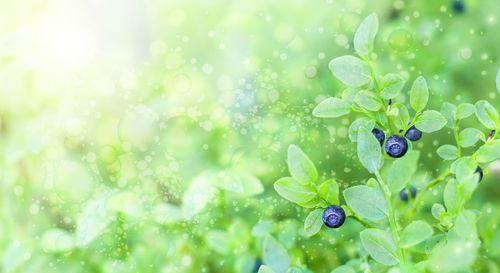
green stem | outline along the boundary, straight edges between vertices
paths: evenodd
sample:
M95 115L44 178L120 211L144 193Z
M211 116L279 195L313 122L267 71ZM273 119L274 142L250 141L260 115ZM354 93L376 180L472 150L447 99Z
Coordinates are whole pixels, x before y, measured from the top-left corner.
M406 260L404 251L400 246L400 240L399 231L397 225L396 219L393 208L391 199L392 197L392 193L384 182L378 170L375 173L375 174L386 199L388 207L388 215L389 223L392 233L394 239L401 259L401 264L406 264Z
M460 159L461 155L461 147L459 138L458 129L458 120L456 119L455 118L453 126L454 134L457 146L457 155Z
M448 176L452 173L451 172L448 168L448 170L433 180L428 183L421 193L417 193L417 194L412 207L408 214L408 221L409 223L412 219L414 215L418 210L420 208L419 204L422 197L424 193L442 181Z
M375 75L372 61L370 60L368 63L370 68L371 78L373 82L374 86L375 89L377 93L380 93L380 89ZM390 118L387 114L386 111L383 111L383 113L385 117L387 120L388 128L391 135L394 135L395 133L395 132L392 127L392 122Z
M359 222L359 223L367 228L374 228L374 226L368 223L360 218L356 215L353 214L353 215L348 216L354 219Z
M417 111L413 119L408 125L404 131L402 135L404 136L406 133L410 128L412 126L416 123L415 122L422 113L421 111Z

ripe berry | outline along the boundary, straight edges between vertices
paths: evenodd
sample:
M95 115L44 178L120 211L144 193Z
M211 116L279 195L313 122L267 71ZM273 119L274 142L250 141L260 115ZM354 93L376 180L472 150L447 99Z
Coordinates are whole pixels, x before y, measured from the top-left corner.
M405 135L405 137L411 141L418 141L422 136L422 132L415 127L416 126L411 126L407 131Z
M452 7L457 13L461 13L464 12L465 6L464 8L464 4L462 0L452 0Z
M255 262L253 272L256 273L258 272L262 264L262 260L259 258L257 258Z
M336 205L331 205L326 208L325 209L322 216L323 221L325 225L331 228L337 228L341 226L344 222L346 217L344 211L340 206Z
M385 135L383 131L377 128L374 128L372 131L373 134L379 142L381 146L382 146L385 139Z
M385 150L388 155L392 157L397 158L401 157L406 154L406 153L408 149L408 145L407 141L403 136L399 135L391 135L387 140L385 144Z
M407 189L405 188L400 191L400 196L401 200L406 201L408 201ZM415 187L414 187L410 185L410 189L411 197L414 198L415 198L417 192Z
M478 166L475 171L475 173L479 173L479 181L477 182L481 182L481 181L483 177L483 172L482 168L481 168Z

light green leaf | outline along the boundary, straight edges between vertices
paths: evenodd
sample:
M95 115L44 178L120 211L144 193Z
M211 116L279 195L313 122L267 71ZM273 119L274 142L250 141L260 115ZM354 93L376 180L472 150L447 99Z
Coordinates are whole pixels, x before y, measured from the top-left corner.
M387 183L389 187L392 192L398 192L406 186L411 179L416 170L419 156L419 151L413 150L408 152L405 156L394 160L389 171L387 179Z
M76 244L80 247L85 246L92 241L98 236L102 234L105 229L111 221L111 214L108 210L106 205L108 196L104 195L96 198L87 202L87 203L83 209L82 213L79 214L77 222L76 235Z
M390 109L389 114L392 118L392 120L397 129L402 129L407 127L409 123L410 119L409 113L407 107L400 103L396 103L391 106L391 111Z
M316 195L316 191L315 187L309 184L304 184L298 183L296 179L290 177L286 177L280 179L274 183L274 187L277 192L284 198L292 202L297 203L305 203L313 199Z
M480 139L486 140L485 139L485 137L483 133L479 130L475 128L466 128L460 132L459 137L460 145L463 147L468 147L472 146Z
M399 95L405 84L404 80L401 76L397 74L390 73L386 75L382 79L381 83L381 87L382 89L380 93L380 96L385 99L391 99Z
M499 69L496 75L496 87L498 92L500 93L500 69Z
M264 264L268 266L276 273L286 273L290 265L290 259L286 250L283 246L276 241L273 237L268 235L264 240L262 249L264 250L262 255Z
M304 224L304 230L307 236L310 237L314 235L319 232L323 224L322 217L323 210L321 209L317 209L312 211L311 211L306 218Z
M467 272L469 272L468 268L473 265L476 259L477 251L477 247L471 246L464 240L454 240L452 241L448 241L447 244L437 247L430 258L428 267L432 272L437 273Z
M339 189L338 185L336 181L332 179L331 179L322 183L319 187L318 192L319 196L325 200L328 204L339 204Z
M445 160L452 160L457 158L457 147L453 145L446 144L441 146L437 149L437 154L442 158Z
M459 119L464 119L470 116L475 112L475 106L469 103L462 103L457 107L456 114L456 118Z
M453 128L454 126L454 121L456 117L457 107L454 105L450 103L446 102L444 102L441 107L440 113L443 115L447 122L446 125L449 128Z
M434 203L431 209L431 212L434 218L438 220L440 220L440 214L446 211L443 205L439 203Z
M359 26L354 36L354 47L356 51L362 58L366 59L370 59L370 56L373 51L373 42L378 30L378 20L376 14L372 13L363 20Z
M207 246L212 250L218 253L223 254L228 254L230 253L232 249L231 244L231 239L228 235L227 232L220 230L211 230L206 234L205 239Z
M447 122L445 118L439 112L432 110L427 110L429 111L424 111L417 119L415 123L415 127L421 131L428 133L430 133L441 129L446 123Z
M334 75L336 77L345 84L352 87L356 87L361 86L368 83L371 79L371 72L370 68L367 63L366 63L360 59L349 55L336 58L330 61L329 66L330 69Z
M351 104L341 99L335 97L331 97L324 100L317 105L313 110L312 114L317 117L324 118L334 118L342 116L348 114L350 111Z
M313 273L313 272L307 269L300 267L296 266L292 266L287 272L288 273Z
M471 157L462 157L458 162L456 168L456 173L455 171L457 181L459 184L461 183L470 177L473 176L475 171L477 167L477 165Z
M365 127L368 131L372 131L375 125L375 120L366 117L362 117L357 119L350 125L348 132L349 137L351 141L356 142L357 142L358 132L360 127Z
M358 137L357 152L359 159L364 167L370 172L373 173L380 168L382 164L381 149L379 141L375 137L372 133L365 128L360 128L358 133Z
M388 266L395 265L399 263L399 258L397 254L397 248L392 235L385 231L378 229L365 229L360 233L361 241L363 246L373 259L380 263Z
M64 252L72 250L75 246L76 242L72 234L62 229L55 228L45 231L41 238L40 242L43 250L49 252Z
M203 210L208 202L210 201L212 196L214 196L216 192L216 188L213 184L213 179L217 172L214 170L209 170L203 172L196 177L190 185L184 194L182 208L183 214L186 219L190 219L191 218Z
M420 221L414 221L411 223L403 230L400 243L402 248L408 248L417 244L431 237L433 233L433 229L424 221L418 220Z
M3 255L3 265L2 267L3 271L1 272L13 272L25 262L27 261L24 257L24 256L28 251L19 241L15 241L9 244L9 245L6 249Z
M499 140L495 140L494 142L487 143L482 146L476 151L474 155L476 159L479 163L487 163L500 159L500 142Z
M496 110L489 102L485 100L480 100L482 101L478 101L475 105L475 112L477 117L484 126L489 129L495 129L497 124L499 123L499 119L498 114Z
M258 271L258 273L275 273L275 271L274 271L269 267L265 265L261 265Z
M381 101L379 97L374 93L366 90L362 90L357 93L357 94L354 100L358 105L370 111L377 111L383 106Z
M356 271L349 266L347 265L342 265L334 269L331 273L356 273Z
M122 191L117 193L110 198L107 203L107 208L114 211L118 211L136 217L142 215L144 210L139 197L136 193L129 191Z
M410 91L410 104L415 111L422 111L426 106L428 101L429 95L428 87L426 82L424 78L420 75L414 82Z
M218 187L230 192L236 193L240 196L250 196L259 194L263 192L263 188L262 184L259 179L250 174L249 174L242 170L234 171L236 170L223 170L218 172L214 180L214 185L217 185Z
M443 197L445 205L447 209L447 211L451 212L456 213L459 208L461 200L458 191L458 186L457 181L453 179L449 181L445 187L443 194Z
M356 96L359 91L357 88L353 88L349 87L350 88L347 88L343 91L341 96L343 101L344 101L350 104L349 105L353 104L355 96Z
M345 200L347 204L354 212L362 217L372 220L380 220L385 218L388 210L387 203L382 192L378 189L362 185L358 185L349 188L343 191L343 195Z
M156 205L152 211L150 216L151 216L153 220L161 224L165 224L174 223L182 219L182 209L177 206L167 203L161 203L157 205Z
M269 220L264 220L258 223L253 227L251 232L253 236L258 237L263 237L271 233L275 227L275 223Z
M291 144L288 148L288 155L287 159L289 171L294 178L300 183L305 183L314 182L317 180L318 176L316 168L313 163L308 157L300 148L295 145Z

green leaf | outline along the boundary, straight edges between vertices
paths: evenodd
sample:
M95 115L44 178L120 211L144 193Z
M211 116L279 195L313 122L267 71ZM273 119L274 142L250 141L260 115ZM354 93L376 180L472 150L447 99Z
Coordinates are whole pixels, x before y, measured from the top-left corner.
M394 160L389 171L387 179L387 183L392 193L393 192L398 192L405 187L411 179L416 170L419 156L420 155L419 151L413 150L408 152L405 156Z
M258 273L275 273L275 271L274 271L269 267L265 265L261 265L258 271Z
M459 137L460 145L463 147L468 147L472 146L480 139L485 140L485 136L484 135L480 130L473 128L466 128L460 132Z
M332 179L331 179L322 183L319 187L318 193L320 197L324 199L328 204L339 204L339 189L338 185L336 181Z
M387 203L382 192L378 189L362 185L358 185L349 188L343 191L343 195L346 203L355 213L367 219L374 220L380 220L385 218L388 210Z
M377 111L383 106L381 101L379 97L374 93L367 90L362 90L357 93L357 94L354 100L354 102L358 104L360 106L370 111Z
M318 176L316 168L313 163L301 149L295 145L291 144L288 148L288 169L291 174L298 182L303 183L315 182L317 180Z
M198 175L189 186L184 194L182 208L183 214L186 219L190 219L191 218L203 210L212 197L216 192L216 188L213 184L213 179L217 172L210 170L209 171L205 171Z
M231 244L231 240L227 232L220 230L211 230L206 234L205 239L207 246L212 250L218 253L223 254L228 254L230 253L232 249Z
M373 51L373 42L378 30L378 20L376 14L372 13L363 20L359 26L354 36L354 47L356 51L362 58L366 59L370 59L370 56Z
M456 173L455 171L457 182L461 183L470 177L474 175L477 165L471 157L462 157L458 162L456 168Z
M332 271L330 272L333 273L356 273L356 271L349 266L345 265L342 265L336 268Z
M16 240L9 244L9 245L6 249L3 255L3 265L2 267L3 271L1 272L13 272L24 263L27 261L24 257L24 256L28 251L20 242Z
M437 154L442 158L445 160L452 160L456 159L458 155L457 152L457 147L453 145L446 144L441 146L437 149Z
M443 194L443 197L445 205L447 209L447 211L455 213L458 211L461 202L460 197L458 191L458 186L457 181L453 179L449 181L445 187Z
M415 111L422 111L426 106L428 101L429 95L428 87L426 82L424 78L420 75L414 82L410 91L410 104Z
M306 218L304 224L304 230L307 236L310 237L314 235L319 232L323 224L322 217L323 210L321 209L317 209L312 211L311 211Z
M414 221L407 226L403 231L401 235L401 239L400 243L402 248L408 248L417 244L431 237L433 233L433 229L424 221L418 220L420 221Z
M399 95L405 84L405 81L400 75L396 74L390 73L386 75L382 79L381 83L381 87L382 89L380 93L380 96L385 99L391 99Z
M373 173L380 168L382 164L381 149L379 141L375 137L372 133L365 128L360 128L358 134L357 154L362 164L369 172Z
M385 231L378 229L366 229L360 233L361 241L363 246L373 259L380 263L388 266L395 265L399 263L399 259L397 254L397 248L392 235Z
M437 273L467 272L470 272L470 270L466 270L475 263L477 252L477 247L471 246L464 240L453 240L447 242L447 244L441 246L436 248L430 258L428 267L432 272Z
M313 199L316 195L316 190L313 185L308 184L304 184L298 183L296 179L290 177L286 177L280 179L274 183L274 187L277 192L284 198L292 202L297 203L305 203Z
M434 218L438 220L440 220L440 214L446 211L443 205L439 203L434 203L431 209L431 212Z
M347 88L343 91L341 96L343 101L344 101L350 104L353 104L355 96L356 96L360 89L354 88L348 87L350 88Z
M250 174L249 174L242 170L237 171L231 170L224 170L217 173L216 178L214 184L223 189L237 194L241 196L250 196L259 194L263 192L263 188L262 184L259 179Z
M454 121L456 117L457 107L454 105L450 103L446 102L444 102L441 107L441 109L440 111L446 120L447 121L446 126L449 128L453 128L454 126Z
M102 233L111 221L111 214L107 208L106 204L108 196L104 195L96 198L87 202L87 203L83 209L82 213L78 216L76 232L76 242L77 246L81 247L87 245Z
M351 141L356 142L357 142L358 132L360 127L365 127L368 131L372 131L375 126L375 120L366 117L362 117L357 119L350 125L348 132L349 137Z
M75 246L75 239L72 234L64 230L55 228L45 231L41 238L40 242L43 250L49 252L64 252L72 250Z
M456 118L459 119L464 119L470 116L475 112L475 106L469 103L462 103L457 107L456 114Z
M322 118L334 118L342 116L348 114L350 111L351 104L341 99L335 97L331 97L324 100L317 105L313 110L312 114L317 117Z
M439 112L432 110L427 110L429 111L424 111L417 119L415 123L415 127L420 130L424 132L429 133L439 130L444 127L447 121L446 120Z
M478 101L475 105L475 112L477 117L484 126L489 129L495 129L497 124L498 124L499 120L498 114L496 110L489 102L485 100L480 100L482 101Z
M129 191L121 191L112 196L107 202L107 208L111 210L121 212L133 216L137 217L143 214L144 210L139 197L136 193Z
M288 273L313 273L313 272L307 269L300 267L296 266L292 266L287 272Z
M409 113L407 107L400 103L396 103L391 106L389 113L389 114L392 118L392 120L397 129L401 129L405 128L408 126L410 119Z
M165 224L174 223L182 219L183 215L182 216L182 211L180 207L167 203L160 203L155 206L150 215L151 218L155 221L161 224Z
M361 86L368 83L371 79L371 72L370 68L367 63L366 63L360 59L349 55L336 58L330 61L329 66L330 69L334 75L336 77L345 84L352 87L356 87Z
M264 264L268 266L276 273L286 273L290 265L290 259L286 250L283 246L276 241L273 237L268 235L264 240L262 249L264 250L262 255Z
M493 141L495 142L490 142L485 144L478 149L475 153L474 155L476 159L479 163L488 163L496 160L500 158L500 141L498 140Z
M496 88L499 93L500 93L500 69L499 69L496 76Z

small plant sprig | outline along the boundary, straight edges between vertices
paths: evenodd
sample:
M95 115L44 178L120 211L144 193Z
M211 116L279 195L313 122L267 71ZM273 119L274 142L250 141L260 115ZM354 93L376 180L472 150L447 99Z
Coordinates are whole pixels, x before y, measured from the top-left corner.
M335 77L348 86L342 93L341 97L330 97L319 103L312 112L313 116L321 118L337 118L353 112L364 115L351 124L348 131L350 140L357 143L357 154L361 164L371 175L365 185L355 185L341 191L346 204L340 204L338 183L332 178L317 185L318 173L313 163L301 149L293 144L289 146L287 159L290 176L277 180L274 185L275 189L282 197L305 208L313 209L304 220L304 231L310 237L319 232L324 224L330 228L340 228L348 216L366 228L359 234L362 246L378 266L397 267L403 272L453 272L471 267L476 257L481 244L476 227L479 212L466 208L466 203L472 196L482 179L484 165L500 158L500 142L497 138L500 125L498 113L488 101L482 100L475 104L463 103L458 106L445 102L440 111L426 109L429 98L429 88L423 76L417 77L409 91L409 109L402 100L398 102L407 79L401 74L390 73L380 77L375 73L372 56L374 40L378 30L378 20L376 14L371 14L362 21L354 36L354 48L358 57L349 55L336 58L329 62L329 67ZM445 126L454 131L455 143L442 145L437 150L437 154L449 165L443 173L426 183L418 191L410 182L417 169L420 152L412 147L412 142L421 140L422 135L442 130ZM436 202L428 212L437 222L427 222L423 216L415 219L423 205L422 198L427 192L442 182L446 184L442 193L443 204ZM477 128L459 129L460 121L474 115L490 131L488 138ZM479 141L483 142L481 146L470 155L464 155L461 148L474 146ZM397 211L394 202L408 202L408 209ZM347 264L338 268L339 272L356 272ZM500 70L497 75L497 88L500 93ZM365 266L356 270L372 271ZM266 267L267 272L273 272L273 267ZM399 196L399 201L393 196Z

